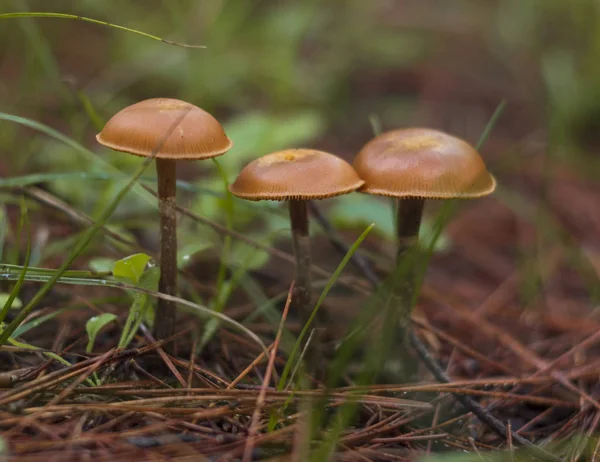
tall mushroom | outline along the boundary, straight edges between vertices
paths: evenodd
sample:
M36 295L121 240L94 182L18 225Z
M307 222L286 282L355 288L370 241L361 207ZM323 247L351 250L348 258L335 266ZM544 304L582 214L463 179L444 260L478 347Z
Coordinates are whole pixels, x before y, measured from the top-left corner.
M256 201L263 200L288 201L293 245L296 262L295 295L297 307L302 321L306 322L312 311L311 283L310 270L311 265L307 200L322 199L345 194L356 191L363 183L349 163L336 156L322 151L306 149L288 149L263 156L248 164L240 173L235 182L231 184L230 191L236 196L244 199Z
M99 143L112 149L143 157L151 157L158 146L160 149L155 153L156 161L160 223L160 263L161 273L159 283L159 291L169 295L177 295L177 266L176 175L176 162L180 160L199 160L212 158L226 153L232 146L221 125L212 115L189 103L180 100L167 98L154 98L139 102L123 109L111 118L96 138ZM154 331L157 339L162 339L174 334L175 316L175 304L159 298Z
M389 306L400 324L400 337L402 342L406 342L416 282L416 273L409 259L406 266L401 264L402 258L409 250L417 248L420 227L425 199L466 199L482 197L490 194L495 190L496 182L493 176L488 172L482 159L476 150L463 140L437 130L422 128L412 128L391 131L379 135L366 144L355 158L353 166L365 183L360 192L397 198L396 226L397 242L397 264L395 277L401 277L400 281L393 281L394 306Z

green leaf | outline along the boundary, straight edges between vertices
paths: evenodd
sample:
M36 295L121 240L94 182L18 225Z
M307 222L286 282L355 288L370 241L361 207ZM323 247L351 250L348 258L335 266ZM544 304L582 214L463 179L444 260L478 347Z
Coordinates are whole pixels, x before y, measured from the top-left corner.
M90 318L86 324L86 330L89 338L88 343L85 350L89 353L91 353L96 337L100 330L108 324L116 319L118 317L114 314L110 313L104 313L104 314Z
M2 306L6 305L8 301L11 296L11 294L5 293L0 293L0 306ZM19 298L16 297L12 300L11 309L19 309L22 307L22 303Z
M142 276L147 265L151 259L151 257L143 253L137 253L129 256L115 262L113 270L113 275L118 278L123 278L137 284Z
M153 300L149 294L143 292L139 292L134 295L134 300L130 307L128 316L119 341L118 347L123 348L127 347L135 335L141 322L145 321L151 326L154 320L154 313L151 307ZM144 271L139 280L139 286L143 289L155 291L158 286L158 282L160 275L160 268L156 267L152 267Z

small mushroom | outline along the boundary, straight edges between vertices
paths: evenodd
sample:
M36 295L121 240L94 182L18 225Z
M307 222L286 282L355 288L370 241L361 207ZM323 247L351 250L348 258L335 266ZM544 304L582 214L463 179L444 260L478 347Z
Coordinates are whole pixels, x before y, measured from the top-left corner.
M177 295L177 267L176 177L176 161L181 160L200 160L215 157L226 153L232 146L221 125L212 115L189 103L175 99L163 98L155 98L142 101L125 108L111 118L96 138L99 143L112 149L143 157L151 157L156 148L161 147L155 155L156 159L160 221L160 263L161 273L159 283L159 291L169 295ZM162 339L174 334L175 316L175 304L159 298L155 324L155 335L157 339Z
M306 149L290 149L269 154L255 160L244 168L230 188L231 193L243 199L255 201L263 200L288 201L293 245L296 262L295 295L298 311L303 322L307 322L312 310L312 306L310 268L311 264L309 234L309 225L307 209L307 200L323 199L353 192L364 183L358 176L350 164L336 156L322 151Z
M476 150L463 140L437 130L421 128L411 128L386 132L376 137L366 144L355 158L353 166L365 183L360 192L397 198L397 259L418 242L419 231L425 200L430 199L466 199L482 197L490 194L495 190L496 182L493 176L488 172L482 159Z

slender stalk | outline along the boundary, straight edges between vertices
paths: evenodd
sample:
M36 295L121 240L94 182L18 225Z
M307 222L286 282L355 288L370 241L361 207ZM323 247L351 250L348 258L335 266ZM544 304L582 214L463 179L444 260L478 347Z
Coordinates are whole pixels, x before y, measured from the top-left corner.
M159 282L159 292L173 296L177 296L177 231L176 208L176 160L156 158L156 163L158 183L158 191L160 222L160 266L161 272ZM154 335L158 341L173 335L175 326L176 310L175 302L159 299L155 318Z
M419 233L425 200L418 198L404 198L398 200L396 214L397 252L396 256L397 260L396 274L398 278L395 287L394 294L390 308L397 311L393 317L398 320L399 327L397 340L402 347L400 354L400 360L403 366L402 381L407 380L414 373L408 353L409 345L409 333L411 329L410 323L416 287L417 273L416 269Z
M293 246L296 262L295 288L294 293L298 315L303 329L310 320L313 308L311 277L311 262L308 215L308 202L304 200L289 200L289 209ZM321 360L320 354L321 346L321 331L317 328L309 338L309 342L304 359L307 365L307 372L318 380L322 380L322 370L320 366ZM313 328L318 327L318 323L313 320Z
M294 297L297 310L301 321L303 325L309 318L312 310L311 301L311 262L307 202L304 200L289 200L289 211L292 235L293 248L296 262L296 267Z
M418 244L419 232L425 200L420 198L406 198L404 199L399 199L397 205L396 217L397 243L397 263L399 263L402 257L409 249Z

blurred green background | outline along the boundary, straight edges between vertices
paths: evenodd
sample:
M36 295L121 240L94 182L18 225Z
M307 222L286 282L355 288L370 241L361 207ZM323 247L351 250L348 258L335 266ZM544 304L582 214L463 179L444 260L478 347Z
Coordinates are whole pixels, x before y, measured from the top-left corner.
M442 129L475 143L498 105L505 99L507 107L482 152L489 168L504 183L529 193L527 176L533 173L548 181L553 165L566 166L584 185L597 185L600 162L596 153L600 123L600 5L594 0L567 2L560 0L369 0L296 1L218 0L147 0L135 2L96 0L2 0L1 12L48 11L85 16L137 29L176 42L206 45L206 49L181 48L104 26L63 19L0 19L0 111L45 123L96 153L99 163L59 141L5 120L0 123L0 175L8 178L34 173L70 172L105 173L104 161L127 172L140 161L100 148L93 137L105 121L118 110L141 99L160 96L180 98L196 104L214 114L224 124L236 147L220 160L230 180L251 159L277 149L299 146L327 149L349 160L372 135L372 121L379 121L384 129L425 125ZM211 163L196 163L180 167L180 177L194 193L183 197L182 204L213 219L222 221L222 184ZM331 202L331 217L340 228L378 220L380 235L389 237L393 226L387 206L374 198L354 195ZM95 215L116 186L105 180L67 178L50 181L46 186L74 207ZM144 228L143 216L155 205L131 196L120 208L114 223L129 228ZM252 205L236 202L236 228L257 220ZM202 251L194 236L182 232L182 253ZM285 227L281 212L266 215L270 232Z

